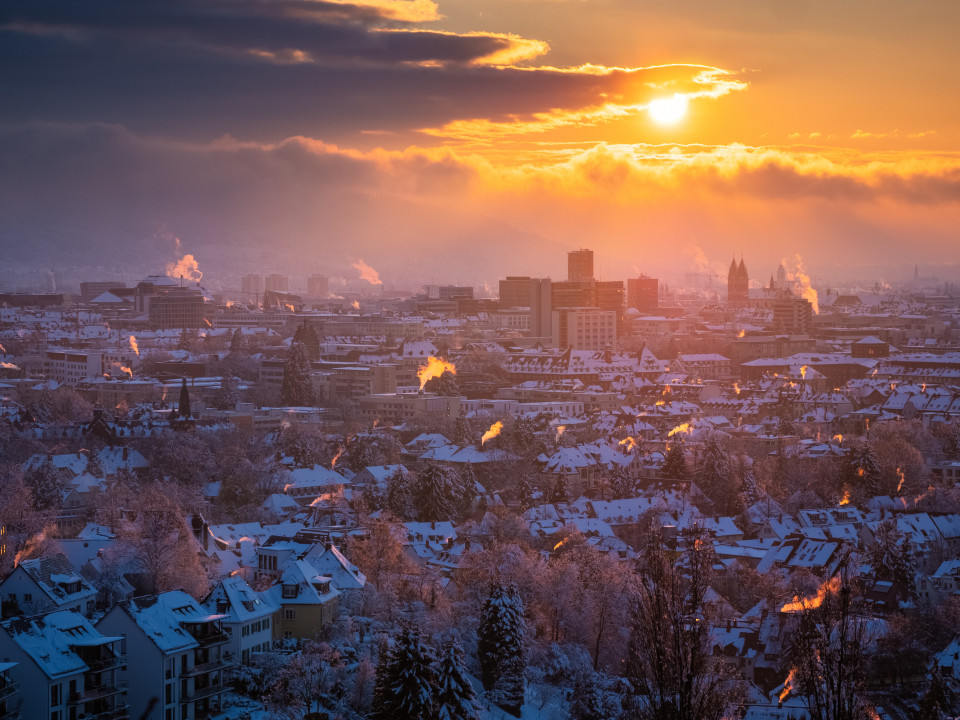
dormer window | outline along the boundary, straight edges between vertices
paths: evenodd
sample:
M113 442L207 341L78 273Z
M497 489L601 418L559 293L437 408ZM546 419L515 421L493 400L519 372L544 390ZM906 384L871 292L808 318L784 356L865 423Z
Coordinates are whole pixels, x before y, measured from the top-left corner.
M298 586L294 584L282 584L282 598L287 599L292 599L297 597L298 593Z
M224 600L218 600L216 606L216 614L225 614L229 613L229 603Z

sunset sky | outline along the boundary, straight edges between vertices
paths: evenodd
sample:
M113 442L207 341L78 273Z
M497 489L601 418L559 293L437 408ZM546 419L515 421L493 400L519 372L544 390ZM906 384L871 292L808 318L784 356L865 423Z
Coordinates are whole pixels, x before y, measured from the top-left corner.
M78 245L109 257L140 247L146 263L165 258L174 235L204 263L232 272L240 259L276 265L262 268L347 275L361 256L389 283L441 279L493 284L505 274L563 274L564 251L581 245L597 250L599 271L613 280L642 271L676 277L699 266L724 268L732 254L744 253L752 275L764 280L782 259L801 259L816 280L840 282L960 262L960 42L960 4L952 0L789 0L358 0L168 0L164 2L34 0L3 3L0 13L0 244L24 260Z

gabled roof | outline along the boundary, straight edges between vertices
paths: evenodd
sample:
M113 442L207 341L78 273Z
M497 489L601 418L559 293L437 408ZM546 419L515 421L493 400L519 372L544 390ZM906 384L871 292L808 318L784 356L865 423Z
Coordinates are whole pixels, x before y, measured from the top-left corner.
M80 574L78 570L73 566L64 554L59 553L45 557L24 561L18 566L31 577L49 598L58 607L94 596L97 591ZM69 591L68 587L78 583L77 590Z
M97 646L119 641L119 637L104 636L79 613L71 611L58 611L44 615L28 618L13 618L0 624L10 635L12 639L36 664L49 677L54 679L90 670L87 665L75 651L77 647Z
M166 654L197 647L199 642L182 626L186 623L202 623L223 618L219 615L212 615L187 593L179 590L155 595L136 598L119 603L118 606L130 616L147 638Z

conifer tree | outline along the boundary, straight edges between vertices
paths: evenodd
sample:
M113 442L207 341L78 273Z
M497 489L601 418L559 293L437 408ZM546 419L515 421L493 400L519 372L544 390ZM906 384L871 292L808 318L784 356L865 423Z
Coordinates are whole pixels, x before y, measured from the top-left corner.
M551 493L550 501L553 503L568 503L570 499L569 493L564 476L562 474L558 476Z
M385 507L402 520L410 520L415 516L414 493L414 486L415 480L411 473L403 468L399 468L387 479Z
M698 457L695 472L695 479L700 488L713 502L715 507L721 512L734 515L739 509L739 495L735 475L731 466L729 455L717 437L713 436L706 440Z
M478 631L478 651L481 669L481 680L491 699L505 709L518 715L524 700L525 683L524 674L526 666L524 604L515 586L497 584L492 587L491 593L484 607Z
M105 472L99 455L96 451L91 451L88 456L88 461L86 467L86 472L94 477L101 478L105 477Z
M401 631L391 652L381 660L382 668L378 667L374 696L374 717L380 720L431 720L434 706L434 687L436 680L431 650L424 642L419 630L408 623Z
M613 499L623 499L633 497L635 493L635 483L628 470L623 465L615 464L610 477L610 482Z
M230 350L231 353L241 353L246 352L247 346L246 339L242 332L241 328L237 328L232 335L231 339Z
M238 401L238 395L237 378L231 375L224 375L221 379L221 384L214 399L214 405L220 410L234 410Z
M466 674L463 650L455 640L451 639L443 648L437 663L435 713L436 720L474 720L477 716L474 690Z
M461 495L460 488L453 469L436 463L431 463L418 473L416 489L414 494L418 518L422 521L443 521L453 519L457 514L457 505Z
M290 406L311 406L315 404L315 395L310 376L311 370L309 356L305 346L301 343L293 343L284 366L284 372L281 387L281 399L284 404Z
M682 443L674 443L667 452L661 474L665 478L684 480L690 475L687 467L683 445Z
M48 457L37 469L27 475L27 483L31 488L34 506L38 510L48 510L61 508L63 501L64 482Z

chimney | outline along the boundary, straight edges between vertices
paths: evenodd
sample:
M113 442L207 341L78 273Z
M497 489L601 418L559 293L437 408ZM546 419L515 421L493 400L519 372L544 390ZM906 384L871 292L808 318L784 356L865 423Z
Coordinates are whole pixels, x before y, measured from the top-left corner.
M126 462L129 458L129 451L127 447L124 447L122 451L122 459Z

